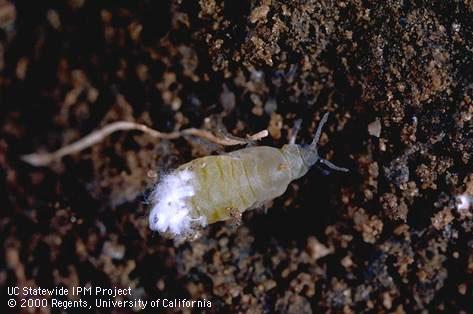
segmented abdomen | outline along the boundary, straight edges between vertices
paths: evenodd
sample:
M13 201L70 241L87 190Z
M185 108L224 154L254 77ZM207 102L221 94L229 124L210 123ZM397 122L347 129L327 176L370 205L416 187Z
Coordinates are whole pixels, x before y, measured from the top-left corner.
M192 216L206 215L208 223L224 220L231 217L232 210L244 211L258 206L284 193L291 180L291 170L284 156L279 149L268 147L252 147L233 152L226 155L204 157L192 161L178 168L183 169L188 169L195 173L195 185L196 189L195 194L190 201L194 212Z

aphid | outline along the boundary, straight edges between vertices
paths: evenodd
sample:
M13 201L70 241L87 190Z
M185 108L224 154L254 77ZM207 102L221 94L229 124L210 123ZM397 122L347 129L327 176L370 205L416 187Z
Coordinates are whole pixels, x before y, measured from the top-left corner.
M154 190L151 196L151 200L153 204L149 218L150 228L178 239L189 239L198 236L199 230L208 224L229 219L238 220L244 211L256 208L281 195L285 192L290 182L304 176L312 166L319 162L334 170L347 171L347 169L338 167L319 157L317 147L322 128L328 117L328 112L323 117L318 127L312 143L304 146L295 144L295 133L289 142L280 149L266 146L244 148L222 155L198 158L182 165L172 172L164 177Z

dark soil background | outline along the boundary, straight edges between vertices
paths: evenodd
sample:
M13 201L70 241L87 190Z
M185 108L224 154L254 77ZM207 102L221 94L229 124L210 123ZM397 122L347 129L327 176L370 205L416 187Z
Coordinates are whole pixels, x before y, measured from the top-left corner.
M473 195L473 1L452 1L287 1L273 0L251 1L120 1L116 0L20 1L0 0L0 268L1 306L6 308L6 286L72 287L76 286L133 287L134 296L147 300L171 297L212 300L212 313L354 313L473 312L473 211L457 206L457 195ZM298 142L309 142L324 112L332 112L321 140L320 154L338 165L348 167L351 173L330 173L314 168L308 175L290 185L287 192L263 209L247 212L239 228L223 222L209 226L199 240L178 245L149 230L146 197L159 175L197 157L220 153L225 149L196 138L157 141L139 132L119 132L83 152L68 156L48 167L35 168L21 161L21 154L54 150L116 120L138 121L164 132L192 127L242 136L267 128L271 134L260 144L280 147L286 143L294 120L303 119Z

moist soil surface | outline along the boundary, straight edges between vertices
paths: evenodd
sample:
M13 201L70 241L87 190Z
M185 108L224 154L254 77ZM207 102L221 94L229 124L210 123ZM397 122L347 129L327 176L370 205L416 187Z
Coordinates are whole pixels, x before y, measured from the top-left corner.
M88 286L132 288L134 298L211 300L212 308L180 309L184 312L313 313L357 313L470 312L473 295L473 211L466 203L473 198L473 1L287 1L273 0L251 1L12 1L0 0L0 281L2 308L22 312L6 307L7 286L25 286L42 288ZM246 212L239 227L227 222L212 223L195 242L175 243L148 228L149 192L162 175L194 158L227 152L241 147L222 147L192 136L174 140L158 140L137 131L117 132L95 145L45 167L34 167L20 160L23 154L56 150L115 120L136 121L166 133L191 127L242 137L268 128L269 136L257 144L279 147L288 142L294 122L303 119L297 143L309 143L324 112L331 112L320 142L319 155L351 171L347 173L333 172L319 165L289 186L285 194L260 209ZM128 312L111 308L96 312Z

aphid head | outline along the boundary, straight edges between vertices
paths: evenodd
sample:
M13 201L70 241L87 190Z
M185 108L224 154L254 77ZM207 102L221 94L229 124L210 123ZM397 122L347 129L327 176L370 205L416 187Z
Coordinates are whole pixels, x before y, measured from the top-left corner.
M306 174L310 167L304 160L303 155L303 149L300 145L296 144L285 144L281 150L289 164L289 168L291 172L291 179L294 180L299 178Z
M293 177L298 178L305 174L309 168L319 162L330 169L339 171L348 172L348 169L339 167L324 159L319 156L318 151L318 144L322 131L323 126L327 121L329 113L328 112L324 114L318 126L316 133L311 144L307 145L288 144L283 147L283 151L286 155L290 155L294 157L288 157L288 160L295 159L299 159L302 161L295 161L295 167L292 167L297 170L294 172L298 175Z

